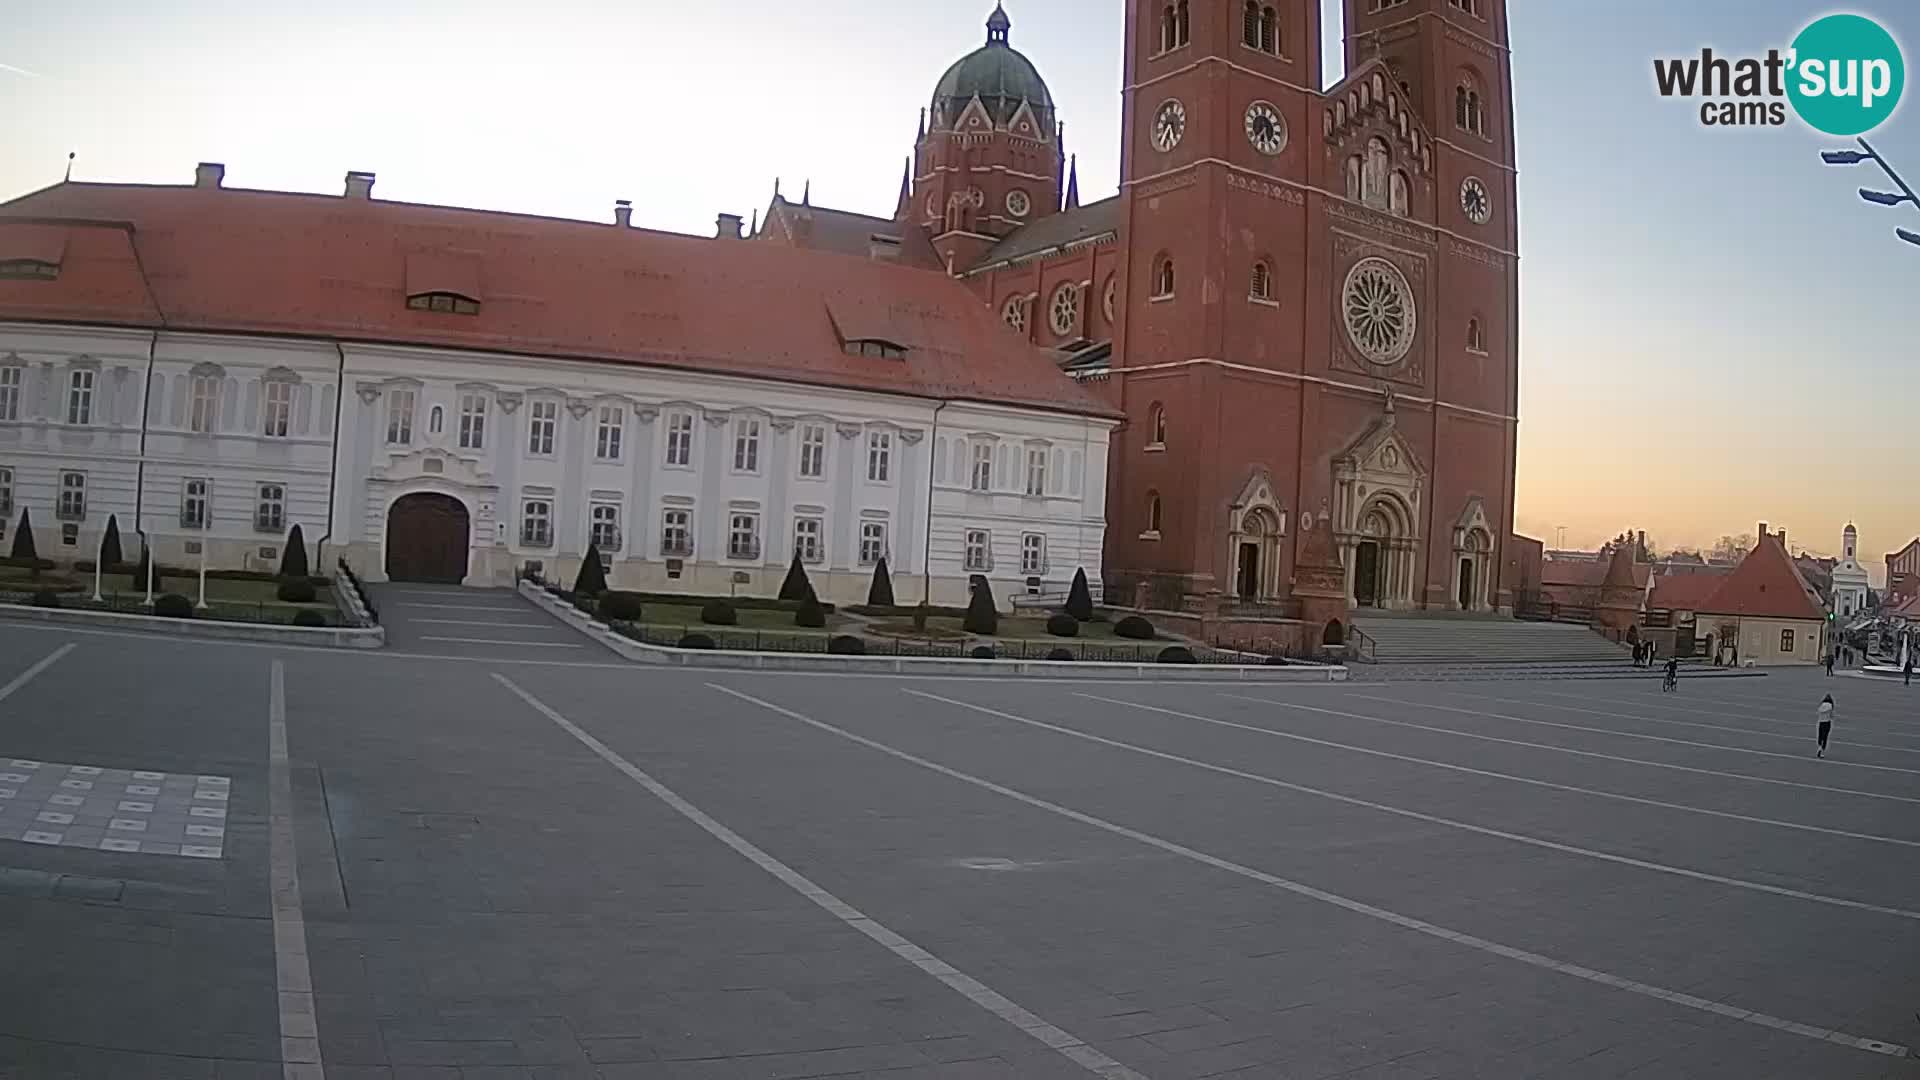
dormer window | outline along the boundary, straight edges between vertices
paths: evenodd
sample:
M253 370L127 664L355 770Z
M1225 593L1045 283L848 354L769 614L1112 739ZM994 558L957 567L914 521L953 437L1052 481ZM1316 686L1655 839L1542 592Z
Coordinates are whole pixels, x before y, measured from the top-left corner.
M844 343L844 350L847 355L873 357L888 359L905 359L907 351L905 346L881 339L869 339L850 339Z
M59 272L59 264L38 259L24 258L0 260L0 280L51 280L57 277Z
M429 292L409 296L407 303L409 309L442 313L477 315L479 308L479 301L455 294L446 292Z

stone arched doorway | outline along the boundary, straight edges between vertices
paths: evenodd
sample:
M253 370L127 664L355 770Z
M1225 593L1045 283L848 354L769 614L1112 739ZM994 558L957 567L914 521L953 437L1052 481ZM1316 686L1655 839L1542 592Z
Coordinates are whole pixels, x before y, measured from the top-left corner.
M1393 495L1383 495L1370 501L1359 516L1357 538L1353 541L1350 565L1349 596L1353 605L1361 607L1397 608L1406 606L1411 599L1415 549L1413 522L1408 508Z
M387 514L385 570L391 581L451 584L461 584L467 575L471 536L471 521L466 506L458 499L441 493L417 493L400 497Z
M1273 584L1279 561L1279 545L1282 528L1280 520L1273 511L1264 507L1255 507L1241 515L1234 537L1235 594L1242 600L1254 601L1270 597L1277 592Z

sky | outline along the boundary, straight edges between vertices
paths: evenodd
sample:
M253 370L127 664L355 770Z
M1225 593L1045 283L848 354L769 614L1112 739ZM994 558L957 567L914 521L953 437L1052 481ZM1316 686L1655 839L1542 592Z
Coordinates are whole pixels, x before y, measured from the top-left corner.
M1894 238L1896 224L1920 232L1920 211L1867 206L1853 192L1885 180L1869 167L1825 167L1818 151L1848 144L1802 127L1708 129L1693 105L1656 96L1654 57L1765 53L1831 7L1811 0L1518 0L1511 21L1520 195L1522 329L1517 528L1557 545L1592 546L1625 528L1645 529L1656 547L1701 546L1767 521L1804 547L1835 554L1843 524L1856 521L1868 565L1920 533L1919 322L1920 249ZM73 151L75 179L188 183L195 161L224 161L228 186L337 192L348 169L377 172L377 197L610 220L614 199L633 199L636 225L711 234L716 214L763 210L777 181L826 205L890 215L920 110L945 66L981 43L991 0L732 0L728 4L337 0L327 3L72 0L14 7L0 42L0 199L58 182ZM1054 93L1089 202L1117 188L1122 22L1119 0L1009 0L1013 45L1035 60ZM1920 186L1920 106L1912 89L1898 114L1868 139ZM1920 3L1878 0L1842 8L1878 18L1920 63ZM1326 78L1341 72L1340 3L1326 0L1323 21Z

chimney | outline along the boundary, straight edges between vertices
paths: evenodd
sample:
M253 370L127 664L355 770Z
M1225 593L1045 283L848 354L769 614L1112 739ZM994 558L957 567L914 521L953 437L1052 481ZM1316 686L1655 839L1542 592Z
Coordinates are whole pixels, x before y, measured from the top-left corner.
M350 171L345 176L345 189L344 198L367 200L371 198L371 191L376 175L372 172Z
M889 235L876 233L869 236L869 256L876 261L897 261L901 250L901 238Z
M1783 550L1787 550L1788 538L1786 529L1781 529L1776 534Z
M224 163L201 162L196 165L194 187L202 189L218 189L223 186L224 170Z
M1764 542L1769 535L1767 523L1763 521L1758 523L1757 530L1757 542Z
M742 238L743 219L740 215L723 213L718 215L716 238L724 240L737 240Z
M1646 532L1640 529L1637 533L1637 545L1640 549L1644 550L1646 546Z
M614 220L616 227L627 228L631 227L631 221L632 205L630 200L622 199L615 201Z

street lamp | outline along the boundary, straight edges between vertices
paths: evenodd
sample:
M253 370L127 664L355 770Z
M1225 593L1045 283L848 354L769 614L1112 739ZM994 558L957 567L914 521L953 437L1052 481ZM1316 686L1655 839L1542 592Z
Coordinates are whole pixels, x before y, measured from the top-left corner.
M1858 189L1858 194L1864 201L1883 207L1897 207L1903 204L1911 204L1920 211L1920 200L1914 190L1864 138L1858 138L1861 150L1838 150L1822 151L1821 158L1827 165L1854 166L1869 161L1876 165L1899 190L1894 192L1863 188ZM1894 233L1904 241L1920 247L1920 233L1897 227Z

